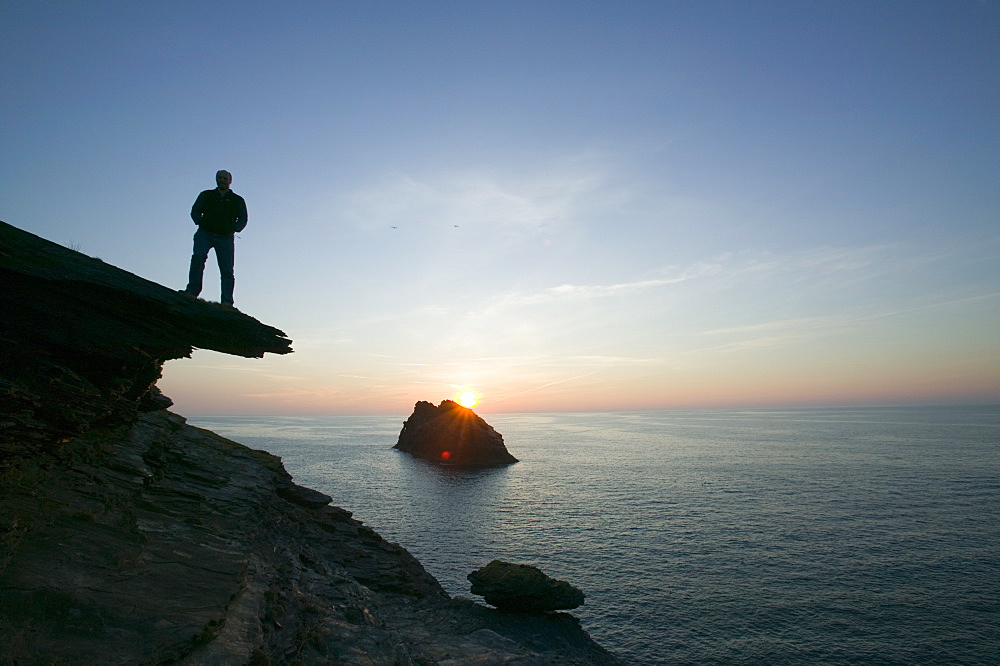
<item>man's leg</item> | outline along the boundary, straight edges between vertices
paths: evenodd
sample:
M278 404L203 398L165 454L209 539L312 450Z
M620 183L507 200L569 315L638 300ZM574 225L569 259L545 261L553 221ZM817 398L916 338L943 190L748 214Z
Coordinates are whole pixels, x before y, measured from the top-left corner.
M232 305L234 301L233 295L235 282L234 273L234 260L235 256L234 243L234 237L219 235L214 245L221 279L221 303Z
M202 290L203 282L203 276L205 265L209 251L212 246L212 242L207 233L200 229L194 234L193 245L193 251L190 264L189 275L189 280L185 292L194 296L198 296Z

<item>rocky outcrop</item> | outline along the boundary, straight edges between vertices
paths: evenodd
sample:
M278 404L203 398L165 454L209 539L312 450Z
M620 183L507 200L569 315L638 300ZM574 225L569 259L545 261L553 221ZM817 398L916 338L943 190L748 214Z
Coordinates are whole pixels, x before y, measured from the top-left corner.
M438 583L402 548L388 543L342 510L328 506L330 498L294 485L276 458L187 425L180 416L161 411L144 414L130 427L96 429L62 446L59 457L36 457L5 478L0 507L0 642L13 663L192 663L247 664L265 657L280 664L292 657L308 662L361 663L360 654L385 664L405 655L398 632L388 629L379 607L385 599L433 597L443 603L448 599Z
M404 548L387 542L319 492L295 485L277 458L194 427L163 408L170 404L154 387L162 362L202 347L250 357L291 351L283 333L237 312L192 299L4 225L0 229L0 275L3 279L0 369L0 664L424 664L441 663L596 664L618 662L588 638L571 615L525 617L499 612L463 599L452 599Z
M541 612L576 608L584 603L585 596L583 592L566 582L551 578L534 566L508 563L500 560L494 560L484 567L471 573L467 577L472 584L471 593L483 596L488 603L501 609L519 612Z
M397 442L394 448L428 460L462 467L495 466L519 462L505 447L502 436L470 409L461 406L450 400L444 400L436 408L431 402L418 401L411 416L405 421Z
M195 347L248 357L290 353L290 342L283 332L236 311L200 301L0 222L0 418L0 467L21 456L57 446L59 442L105 424L132 422L143 410L158 409L170 403L154 388L165 360L190 356Z

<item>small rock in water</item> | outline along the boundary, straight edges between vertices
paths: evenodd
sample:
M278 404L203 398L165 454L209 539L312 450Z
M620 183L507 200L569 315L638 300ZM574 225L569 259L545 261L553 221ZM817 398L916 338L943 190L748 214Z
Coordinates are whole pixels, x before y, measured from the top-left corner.
M501 609L522 612L532 612L573 609L583 604L585 596L582 591L566 582L551 578L534 566L510 563L498 560L494 560L484 567L469 574L467 578L472 583L471 592L484 597L487 603Z
M418 401L412 414L404 424L395 448L421 458L462 467L500 466L519 462L516 458L507 451L502 436L470 409L450 400L444 400L438 407L427 401Z

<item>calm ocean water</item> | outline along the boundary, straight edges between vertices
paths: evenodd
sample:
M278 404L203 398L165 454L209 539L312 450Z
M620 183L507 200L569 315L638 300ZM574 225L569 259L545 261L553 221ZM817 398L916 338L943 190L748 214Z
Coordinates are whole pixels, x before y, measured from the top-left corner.
M813 663L1000 664L1000 408L907 408L485 415L521 462L507 468L464 472L415 459L392 449L406 414L399 417L195 417L189 422L280 456L298 483L321 490L387 538L408 548L451 594L471 596L466 574L496 558L531 564L586 591L586 604L573 612L597 641L631 663Z

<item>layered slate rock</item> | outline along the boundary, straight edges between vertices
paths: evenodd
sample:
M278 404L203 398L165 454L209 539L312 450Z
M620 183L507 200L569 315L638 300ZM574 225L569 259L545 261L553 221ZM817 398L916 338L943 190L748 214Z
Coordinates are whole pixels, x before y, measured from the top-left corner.
M329 505L330 497L293 484L277 458L186 424L181 417L164 410L142 414L132 426L96 428L64 444L55 455L38 455L5 474L0 500L0 663L110 664L393 663L406 657L399 632L385 626L378 598L448 601L438 582L402 547L389 543L341 509Z
M551 578L534 566L510 563L498 560L494 560L484 567L471 573L467 577L472 584L471 593L485 597L486 602L500 609L519 612L537 612L572 609L584 604L585 595L582 591L566 582Z
M425 459L462 467L474 467L508 465L519 461L506 450L502 435L471 410L450 400L444 400L436 407L428 401L418 401L411 416L405 421L397 442L394 448Z
M0 222L0 427L0 467L26 451L56 447L60 441L106 424L134 421L142 411L159 409L170 404L154 387L165 361L189 356L196 347L250 358L291 352L290 341L283 332L235 310L198 300Z

